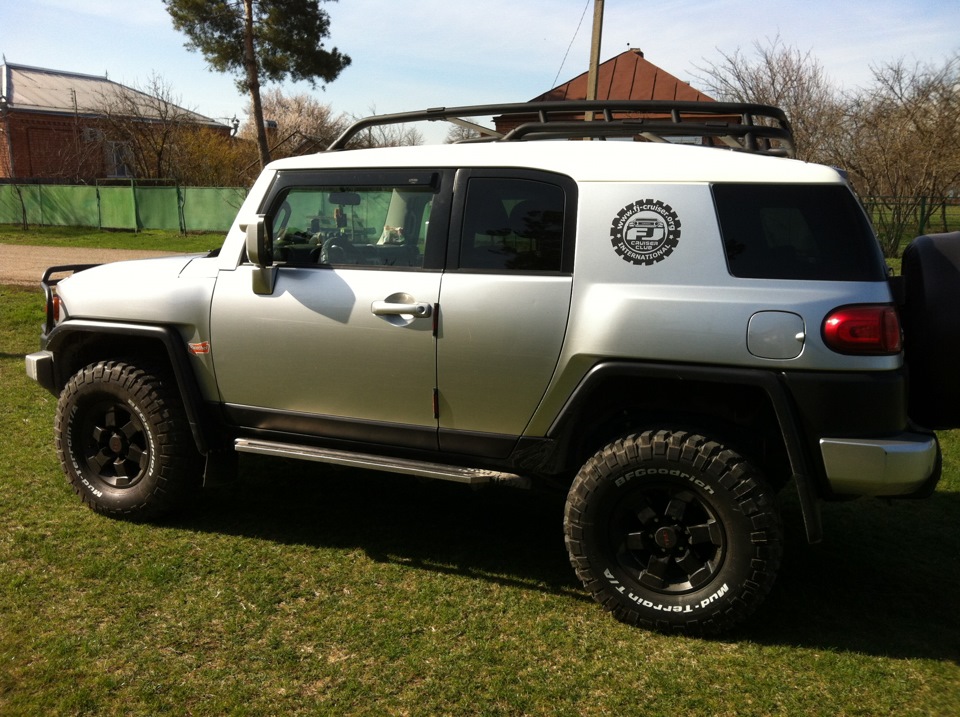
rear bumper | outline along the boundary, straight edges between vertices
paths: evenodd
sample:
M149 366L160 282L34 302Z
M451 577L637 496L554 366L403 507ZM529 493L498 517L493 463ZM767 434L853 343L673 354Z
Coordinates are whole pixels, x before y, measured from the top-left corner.
M886 439L821 438L819 442L827 479L834 494L847 495L897 497L922 497L931 494L940 478L941 465L939 444L934 434L905 432Z
M54 369L54 357L52 352L48 351L39 351L25 356L25 367L27 376L35 381L45 389L55 395L59 394L56 388Z

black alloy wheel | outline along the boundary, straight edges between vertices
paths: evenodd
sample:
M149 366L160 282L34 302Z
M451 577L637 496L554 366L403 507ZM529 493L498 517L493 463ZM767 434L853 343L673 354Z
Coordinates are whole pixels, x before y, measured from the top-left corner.
M655 630L696 634L716 634L734 627L754 612L773 585L782 555L781 524L773 493L754 466L735 451L699 435L678 431L658 430L627 436L603 447L580 470L569 491L564 518L565 541L573 567L592 597L623 622Z

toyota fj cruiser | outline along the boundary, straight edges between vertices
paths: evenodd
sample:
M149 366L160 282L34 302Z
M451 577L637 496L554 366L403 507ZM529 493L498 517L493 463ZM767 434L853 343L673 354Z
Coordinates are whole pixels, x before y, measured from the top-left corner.
M905 255L903 284L892 282L865 213L838 170L793 160L791 128L782 112L769 106L712 103L562 102L439 109L369 118L354 125L324 153L273 162L255 183L220 249L205 255L90 266L51 267L43 277L48 312L39 352L26 357L27 374L57 397L55 443L65 473L84 503L104 514L145 520L190 500L192 487L233 467L237 452L281 456L477 484L495 482L559 487L568 493L562 528L573 567L592 596L619 619L654 629L714 634L745 619L769 592L781 560L782 528L774 496L788 484L798 492L808 540L821 539L820 502L857 496L918 497L932 493L941 472L936 429L960 425L958 377L945 357L956 356L960 326L938 293L957 285L960 236L921 237ZM450 145L350 150L350 139L375 124L442 119L478 129L480 140ZM482 128L471 119L497 115L514 127L505 133Z

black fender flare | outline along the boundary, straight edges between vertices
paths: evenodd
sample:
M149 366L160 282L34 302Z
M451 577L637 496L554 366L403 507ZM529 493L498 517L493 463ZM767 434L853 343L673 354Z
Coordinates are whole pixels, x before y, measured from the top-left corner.
M810 543L819 543L823 537L822 519L816 483L810 459L802 439L802 432L791 397L779 374L772 371L704 366L610 361L598 364L591 368L582 379L552 423L547 435L552 437L563 433L565 423L577 414L581 406L588 400L594 387L612 377L653 379L749 386L762 390L770 402L777 419L779 431L785 447L793 480L797 488L807 538Z
M163 345L170 366L173 372L184 407L192 435L198 451L205 456L209 453L211 447L203 419L203 400L199 385L191 368L184 341L175 328L168 326L78 319L66 321L54 327L45 338L43 348L53 354L53 381L58 388L63 386L70 377L62 374L70 372L70 368L55 358L77 334L148 339Z

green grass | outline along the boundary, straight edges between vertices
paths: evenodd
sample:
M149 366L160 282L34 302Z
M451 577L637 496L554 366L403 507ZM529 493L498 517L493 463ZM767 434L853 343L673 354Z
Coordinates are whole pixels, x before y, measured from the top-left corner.
M825 506L826 541L817 547L804 544L797 504L788 493L783 506L789 537L781 578L751 624L723 640L677 638L641 632L615 622L584 594L567 563L561 532L562 499L508 490L471 491L461 486L285 462L243 459L237 484L205 493L195 509L173 521L146 526L105 519L82 507L60 472L51 435L54 400L24 376L22 355L36 348L42 301L37 291L0 286L0 562L0 715L50 715L864 715L955 715L960 713L960 530L960 435L943 433L947 477L931 500L888 504L869 500Z
M222 245L226 233L194 233L183 235L173 231L145 230L139 232L102 230L80 227L32 227L26 230L14 225L0 225L0 244L33 245L64 247L117 249L136 249L190 253L206 251Z

